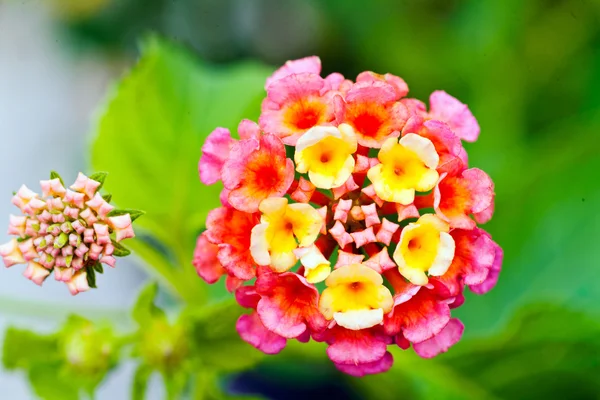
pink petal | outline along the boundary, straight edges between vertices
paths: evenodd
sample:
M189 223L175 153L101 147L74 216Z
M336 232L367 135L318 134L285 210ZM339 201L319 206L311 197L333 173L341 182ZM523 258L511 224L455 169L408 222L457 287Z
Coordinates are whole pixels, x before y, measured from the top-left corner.
M387 73L384 75L380 75L370 71L366 71L359 74L356 79L357 82L366 82L383 81L391 85L396 90L397 100L407 95L409 91L408 85L406 83L403 79L397 76Z
M382 373L388 371L392 367L393 363L393 357L390 352L386 352L383 357L379 360L367 363L355 364L342 364L334 363L335 367L342 372L352 376L358 377L362 377L366 375Z
M292 272L288 272L280 274L273 274L267 269L263 269L256 282L256 291L262 296L257 306L257 311L264 325L271 331L287 338L295 338L305 332L308 327L316 331L322 330L326 327L327 322L318 309L318 298L319 294L316 288L307 282L305 278Z
M255 309L256 308L261 297L256 291L255 286L241 286L235 290L235 296L236 300L242 307Z
M202 148L202 155L199 162L199 169L200 179L204 184L209 185L216 183L221 179L221 170L229 155L231 148L235 142L231 137L230 131L225 128L216 128L207 138Z
M285 348L287 341L286 339L266 329L262 323L256 312L255 312L250 315L242 315L238 320L236 324L236 328L242 339L256 348L267 354L276 354Z
M436 335L429 339L423 342L414 344L413 347L416 353L423 358L431 358L436 356L441 353L447 352L449 348L458 342L461 338L464 330L464 326L460 320L453 318L448 323L445 328Z
M447 123L456 135L463 140L470 142L476 141L480 132L479 126L475 118L467 106L443 91L434 91L430 97L430 117Z
M319 75L321 71L321 62L318 56L312 56L296 60L287 61L284 65L274 72L271 76L267 78L265 87L266 91L272 83L278 80L294 74L305 73L311 73Z
M261 134L260 129L257 123L253 121L247 119L243 119L238 126L238 133L241 139L243 140L252 138L259 139Z
M501 247L494 243L495 247L495 254L494 261L485 280L481 283L476 285L470 285L469 287L474 293L481 294L487 293L490 290L496 285L502 265L504 253Z
M365 329L356 331L347 329L339 326L335 326L326 332L326 340L330 345L327 349L327 354L332 361L337 364L347 364L354 365L375 362L381 359L386 354L387 345L391 343L391 339L380 332L375 328Z
M217 255L219 250L218 246L209 242L205 232L198 237L196 247L194 251L194 256L192 262L199 276L210 284L217 282L222 275L226 274L226 271L218 260Z

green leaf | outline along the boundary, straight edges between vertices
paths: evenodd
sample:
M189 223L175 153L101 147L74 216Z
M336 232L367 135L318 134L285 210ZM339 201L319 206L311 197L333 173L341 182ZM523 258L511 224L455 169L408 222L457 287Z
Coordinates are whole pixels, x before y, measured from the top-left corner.
M214 304L183 314L182 319L192 321L192 328L193 334L191 338L195 347L195 353L200 355L200 360L208 369L231 372L247 369L255 365L264 358L264 354L249 345L240 338L235 326L238 319L245 311L234 301L227 301Z
M108 172L98 172L93 174L89 177L89 178L96 181L100 183L100 185L97 190L98 191L102 188L108 175Z
M79 394L80 390L77 386L77 381L73 379L66 374L57 366L50 367L45 365L39 365L34 367L30 370L28 375L30 384L37 395L44 400L77 400L80 398Z
M104 269L102 263L98 262L97 262L91 266L97 272L101 274L105 273L104 272Z
M109 217L113 217L128 214L130 215L132 222L136 220L140 217L146 214L145 211L138 210L132 209L115 209L113 210L106 215Z
M220 185L204 186L199 181L197 168L203 142L210 132L219 126L227 127L235 133L237 125L243 118L257 118L260 111L260 102L264 94L264 82L271 70L255 63L243 63L234 67L208 66L201 63L184 49L156 38L152 38L144 42L141 60L126 78L119 84L101 116L97 129L97 137L92 150L92 163L95 168L115 172L106 186L120 203L134 205L146 211L148 215L139 221L140 226L149 230L154 237L164 242L175 254L178 266L186 268L187 274L182 280L189 280L194 272L192 268L187 268L191 261L197 233L201 230L208 211L219 206ZM200 292L202 286L199 281L191 292Z
M50 175L50 179L59 179L62 185L65 186L65 183L63 179L58 172L54 171L51 171Z
M600 382L597 378L600 373L600 365L596 356L600 353L600 323L597 318L590 317L580 311L575 311L566 307L549 304L538 304L521 309L510 323L506 330L488 339L482 339L461 342L456 348L439 358L453 367L457 373L461 373L502 398L523 398L523 392L530 398L596 398L600 390ZM566 377L578 377L575 379L566 379Z
M150 368L144 365L139 365L136 370L133 380L132 389L132 400L144 400L146 397L146 393L148 382L153 372Z
M94 266L88 266L86 269L86 275L88 284L90 288L97 288L96 283L96 279L95 270Z
M3 363L5 368L10 369L15 369L19 368L28 369L35 365L42 363L54 362L60 359L57 347L57 339L53 336L43 336L28 330L20 329L9 327L5 334L3 349Z
M112 194L106 194L101 197L108 203L110 203L112 199Z
M183 371L178 371L173 374L163 374L163 379L165 386L168 400L178 400L182 398L182 393L185 387L189 380L188 374Z
M131 251L120 243L115 241L116 240L112 240L112 243L114 247L114 250L113 255L116 257L125 257L131 254Z
M154 304L158 289L158 285L155 283L151 283L142 289L134 306L132 313L134 320L144 327L151 319L157 316L164 316L164 312Z

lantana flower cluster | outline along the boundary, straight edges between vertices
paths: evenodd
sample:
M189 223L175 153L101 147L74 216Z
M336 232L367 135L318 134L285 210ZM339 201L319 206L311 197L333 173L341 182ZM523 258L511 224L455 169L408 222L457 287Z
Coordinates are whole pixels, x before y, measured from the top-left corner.
M10 215L8 234L15 236L7 243L0 245L0 256L7 268L17 264L27 264L23 275L38 285L42 285L53 271L56 280L65 283L73 296L95 287L95 272L103 273L102 263L114 268L117 257L122 257L131 253L119 242L135 236L131 223L144 213L136 210L119 210L109 204L111 195L102 196L99 192L107 175L101 172L88 177L80 173L72 186L66 188L62 179L57 173L53 172L50 180L41 180L42 195L38 194L24 185L13 195L12 202L24 215Z
M243 339L267 354L276 354L291 340L327 342L327 354L339 370L357 376L387 371L394 362L387 346L411 347L422 357L429 358L447 350L461 338L464 324L451 316L451 310L464 304L464 287L482 295L496 284L504 252L478 224L489 221L494 211L494 182L480 169L470 168L462 141L474 142L479 136L479 125L467 106L441 90L431 94L428 105L409 97L406 81L394 75L363 72L353 82L336 73L322 78L320 61L316 56L288 62L266 80L266 96L258 124L244 119L238 126L239 141L226 128L216 128L203 145L198 174L205 185L222 181L221 207L209 212L205 230L198 239L194 262L198 274L210 284L223 277L240 305L253 311L239 319L236 328Z

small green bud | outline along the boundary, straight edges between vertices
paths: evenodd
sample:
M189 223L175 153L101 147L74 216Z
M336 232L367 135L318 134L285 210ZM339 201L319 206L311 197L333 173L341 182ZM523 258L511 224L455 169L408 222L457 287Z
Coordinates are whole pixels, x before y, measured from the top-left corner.
M54 248L60 249L61 248L65 246L68 242L69 238L67 234L63 232L61 232L59 236L55 239L54 244Z

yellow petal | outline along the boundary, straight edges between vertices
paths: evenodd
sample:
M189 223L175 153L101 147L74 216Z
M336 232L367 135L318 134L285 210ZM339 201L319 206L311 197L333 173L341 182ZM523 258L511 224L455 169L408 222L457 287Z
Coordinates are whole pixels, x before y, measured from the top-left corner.
M384 314L383 309L380 308L376 309L371 309L353 310L345 312L335 312L333 317L337 324L345 328L352 330L357 330L366 329L382 323Z

